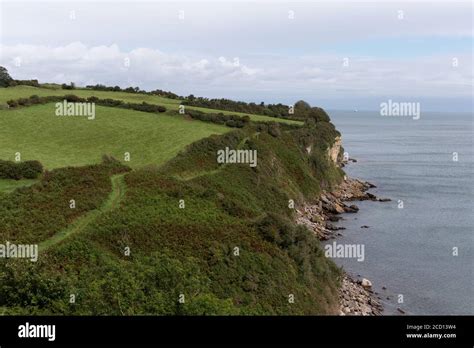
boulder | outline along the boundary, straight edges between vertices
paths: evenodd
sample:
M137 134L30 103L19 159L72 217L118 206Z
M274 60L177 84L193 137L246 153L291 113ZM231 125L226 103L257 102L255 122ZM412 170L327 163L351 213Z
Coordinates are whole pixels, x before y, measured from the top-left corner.
M372 200L376 200L377 198L375 195L368 192L366 194L368 198Z
M341 204L335 203L334 206L335 211L340 214L344 213L345 211L343 207L344 206L339 205Z
M355 213L359 211L359 208L355 205L349 205L351 206L346 206L344 207L345 211L345 212L350 213Z
M366 289L370 289L372 286L372 284L369 279L363 278L361 282L362 287L364 287Z

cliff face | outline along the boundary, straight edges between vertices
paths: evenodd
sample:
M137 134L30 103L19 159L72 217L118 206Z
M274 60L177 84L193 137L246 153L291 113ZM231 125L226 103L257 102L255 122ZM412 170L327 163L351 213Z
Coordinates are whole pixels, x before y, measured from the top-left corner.
M328 149L328 155L331 160L336 164L340 163L339 162L338 160L342 145L342 140L340 136L336 136L334 144Z

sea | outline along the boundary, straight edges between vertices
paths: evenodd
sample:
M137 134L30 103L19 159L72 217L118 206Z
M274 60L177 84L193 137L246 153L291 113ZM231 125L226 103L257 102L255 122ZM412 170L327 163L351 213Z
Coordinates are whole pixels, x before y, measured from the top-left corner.
M474 234L473 113L454 113L422 112L419 119L405 116L381 116L379 112L334 110L328 112L332 121L342 134L343 146L349 157L358 160L344 167L349 177L357 178L371 182L378 187L369 191L381 198L390 198L391 202L375 202L371 201L355 202L361 210L355 214L343 214L343 219L336 224L346 228L335 241L341 244L364 244L365 257L361 263L354 258L338 258L333 260L356 279L368 278L372 283L374 291L385 307L384 313L390 315L474 315Z

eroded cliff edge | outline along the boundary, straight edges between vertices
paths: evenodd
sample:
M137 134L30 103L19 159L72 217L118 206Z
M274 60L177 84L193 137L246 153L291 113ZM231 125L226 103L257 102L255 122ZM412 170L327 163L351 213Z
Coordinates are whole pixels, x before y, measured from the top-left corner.
M344 175L343 179L336 187L329 190L323 190L316 201L310 203L304 202L296 211L296 223L305 226L317 236L319 240L324 241L337 238L342 233L338 231L345 229L344 227L336 227L333 223L341 219L341 214L348 213L357 213L359 209L354 201L370 200L375 201L386 201L390 199L381 199L367 191L375 187L372 183L350 178ZM383 307L371 289L372 285L368 279L356 280L344 272L339 291L339 315L381 315ZM343 155L342 136L336 136L333 143L327 150L327 157L338 167L343 167L348 161ZM311 145L306 150L311 153Z

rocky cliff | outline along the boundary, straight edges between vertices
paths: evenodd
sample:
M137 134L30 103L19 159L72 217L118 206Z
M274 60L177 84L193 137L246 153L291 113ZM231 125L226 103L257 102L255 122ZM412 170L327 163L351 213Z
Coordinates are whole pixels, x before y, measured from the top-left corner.
M340 136L337 136L333 145L328 149L328 153L329 157L334 163L338 164L340 159L340 154L342 147L342 140Z

